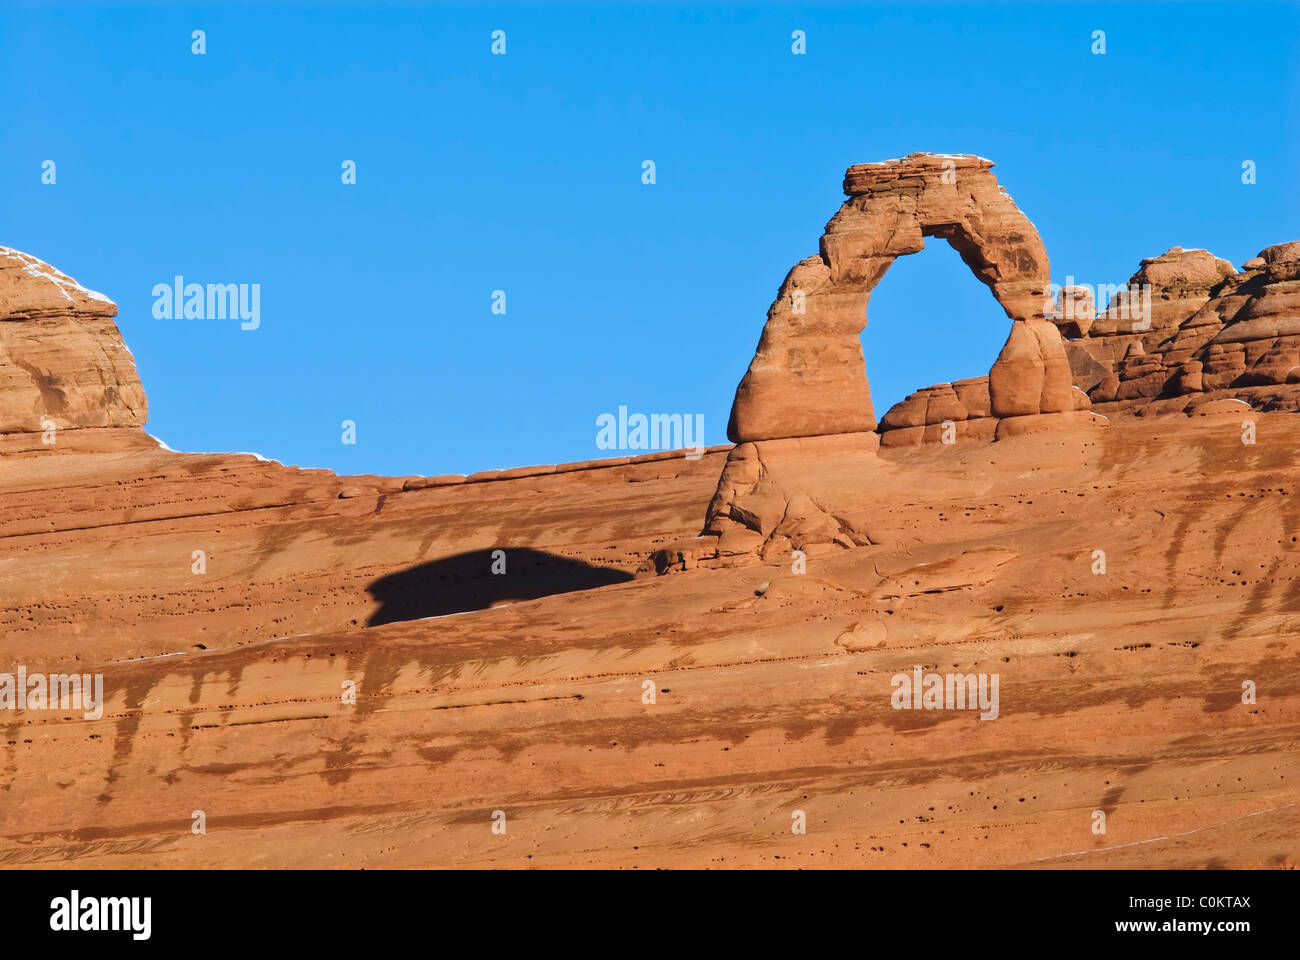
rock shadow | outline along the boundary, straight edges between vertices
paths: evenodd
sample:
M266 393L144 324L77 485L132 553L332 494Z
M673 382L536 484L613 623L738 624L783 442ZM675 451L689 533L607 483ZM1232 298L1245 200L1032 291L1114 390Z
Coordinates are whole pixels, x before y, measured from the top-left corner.
M368 622L369 626L427 618L484 609L503 602L514 602L598 587L632 580L634 575L616 568L595 566L582 561L525 547L499 548L504 554L503 560L493 549L476 550L439 559L381 577L370 584L367 590L380 605Z

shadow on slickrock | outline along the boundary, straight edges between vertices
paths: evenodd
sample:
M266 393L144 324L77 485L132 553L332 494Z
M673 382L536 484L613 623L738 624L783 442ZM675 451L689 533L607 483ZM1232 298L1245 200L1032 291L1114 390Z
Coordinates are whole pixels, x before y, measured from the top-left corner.
M472 551L432 561L379 578L366 589L380 605L367 624L371 626L485 609L500 603L535 599L556 594L579 591L631 580L632 574L615 568L595 566L582 561L529 548L502 548L504 558L490 549Z

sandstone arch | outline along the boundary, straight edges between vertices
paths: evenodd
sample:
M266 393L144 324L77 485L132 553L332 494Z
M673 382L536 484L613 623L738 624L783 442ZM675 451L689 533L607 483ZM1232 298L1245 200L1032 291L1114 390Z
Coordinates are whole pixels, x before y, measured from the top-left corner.
M848 199L826 227L819 255L800 261L787 276L771 308L755 355L737 390L727 432L733 443L871 431L876 427L859 336L866 325L869 295L897 257L922 251L925 236L945 238L992 293L1014 324L1010 337L990 375L992 413L998 417L1069 411L1077 405L1060 332L1043 317L1050 279L1048 258L1036 229L998 184L990 161L970 155L913 154L902 159L849 167L843 182Z
M861 343L870 294L897 257L922 251L925 236L947 239L1012 320L1007 340L987 377L931 388L917 426L891 434L894 443L921 442L942 419L959 419L948 411L961 407L957 436L987 440L1055 425L1091 423L1087 396L1075 388L1061 333L1045 316L1050 285L1049 262L1038 232L998 184L988 160L969 155L912 154L903 159L851 166L844 177L845 203L826 226L818 255L801 261L789 272L769 312L755 355L736 392L728 427L732 448L707 512L704 535L718 537L715 548L697 544L689 550L716 549L719 558L834 542L847 546L869 543L870 474L879 464L880 437L870 398ZM670 550L655 563L671 566Z

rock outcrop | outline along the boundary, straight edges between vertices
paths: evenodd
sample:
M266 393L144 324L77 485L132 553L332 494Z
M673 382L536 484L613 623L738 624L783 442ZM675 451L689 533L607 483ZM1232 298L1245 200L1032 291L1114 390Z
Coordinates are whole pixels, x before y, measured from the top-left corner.
M51 422L56 428L143 426L148 415L145 396L133 360L112 319L118 313L115 304L102 294L85 289L74 280L33 256L0 246L0 433L45 431Z
M1089 331L1092 337L1136 332L1151 336L1167 334L1186 320L1208 301L1222 281L1237 273L1231 263L1203 249L1185 250L1180 247L1174 247L1159 256L1142 260L1137 272L1130 277L1127 287L1118 291L1107 309L1097 316Z
M988 375L922 388L892 407L881 419L879 427L882 447L907 446L927 442L954 442L958 439L991 439L995 436L998 420L992 416ZM953 423L953 430L945 435L944 424Z
M1046 313L1067 339L1065 347L1076 386L1094 398L1115 399L1124 378L1122 370L1128 356L1150 354L1170 333L1204 306L1225 278L1236 274L1231 264L1203 249L1191 250L1174 247L1157 257L1145 259L1123 287L1110 288L1109 304L1098 314L1094 292L1088 287L1066 286ZM1134 369L1138 379L1146 377L1150 371ZM1094 397L1092 392L1105 381L1107 386ZM1137 344L1140 352L1132 354L1133 345Z
M1268 389L1300 381L1300 241L1269 246L1236 272L1228 262L1205 251L1174 248L1159 257L1145 260L1129 282L1134 293L1118 294L1117 302L1085 329L1070 328L1059 310L1056 321L1064 332L1081 334L1065 344L1075 383L1096 404L1117 404L1129 409L1150 404L1153 413L1185 410L1188 398L1211 399L1244 393L1272 409L1297 409L1300 399L1293 393ZM1140 294L1150 307L1136 308L1131 301Z

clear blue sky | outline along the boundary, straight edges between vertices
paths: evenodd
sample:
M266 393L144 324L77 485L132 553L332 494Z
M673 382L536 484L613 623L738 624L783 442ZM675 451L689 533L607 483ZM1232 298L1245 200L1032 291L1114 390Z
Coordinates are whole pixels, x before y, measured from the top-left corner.
M358 472L433 474L597 457L595 417L625 404L633 411L704 414L708 442L723 442L729 407L780 281L798 259L816 253L819 233L840 204L844 168L922 150L982 154L1044 237L1055 278L1117 284L1168 246L1205 247L1239 264L1265 246L1299 237L1300 8L1285 4L725 5L708 10L668 5L279 6L162 4L135 7L18 2L0 6L0 72L6 99L0 130L0 243L31 252L114 299L150 401L149 431L178 450L253 450L288 463ZM1006 317L945 243L933 239L924 253L898 261L873 296L864 342L877 413L919 386L985 373L1006 336ZM262 329L246 333L230 320L154 320L152 286L179 273L196 282L260 282ZM791 30L807 31L807 55L791 55ZM340 163L357 161L358 184L341 185ZM339 442L343 419L357 421L356 446ZM191 30L206 30L207 54L191 54ZM506 30L507 55L489 53L494 29ZM57 184L41 184L41 161L57 161ZM491 314L494 289L507 291L507 315ZM1091 54L1092 31L1106 31L1106 55ZM1245 159L1257 162L1257 184L1240 183ZM640 182L645 159L657 163L657 184Z

